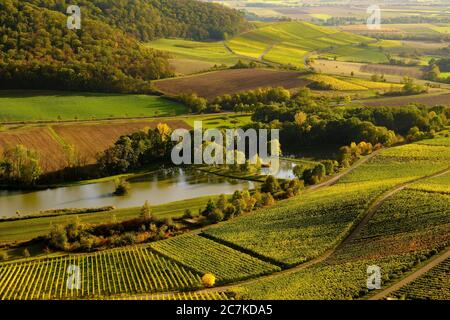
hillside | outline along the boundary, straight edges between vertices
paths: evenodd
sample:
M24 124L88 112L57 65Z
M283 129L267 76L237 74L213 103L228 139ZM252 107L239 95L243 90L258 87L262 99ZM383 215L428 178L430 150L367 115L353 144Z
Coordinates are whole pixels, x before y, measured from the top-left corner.
M68 4L64 1L51 2L35 0L24 1L12 0L0 0L0 84L1 88L28 89L64 89L84 91L121 92L147 92L151 90L148 80L164 78L173 75L167 59L168 55L140 46L139 41L161 37L176 36L197 39L220 39L241 31L248 26L238 12L215 5L201 3L191 0L107 1L81 1L77 3L82 9L82 29L77 31L68 30L66 26L67 17L65 13Z

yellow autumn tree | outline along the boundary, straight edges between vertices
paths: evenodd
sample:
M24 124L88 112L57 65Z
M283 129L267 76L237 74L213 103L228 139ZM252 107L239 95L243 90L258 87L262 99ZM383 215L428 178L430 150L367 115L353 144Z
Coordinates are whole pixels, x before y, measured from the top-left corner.
M205 287L213 287L215 283L216 279L214 275L210 273L205 273L202 278L202 282Z

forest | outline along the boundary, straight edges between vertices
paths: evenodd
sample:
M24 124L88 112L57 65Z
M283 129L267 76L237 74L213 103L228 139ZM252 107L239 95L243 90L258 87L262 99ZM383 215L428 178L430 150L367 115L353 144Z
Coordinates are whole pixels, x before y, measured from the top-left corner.
M151 92L149 80L171 77L173 73L167 60L168 55L148 48L143 48L139 42L160 37L176 36L202 40L211 39L221 39L239 32L248 27L247 23L237 12L218 6L189 0L151 1L81 1L77 3L82 9L82 30L69 30L66 25L67 17L65 13L68 5L65 1L38 1L0 0L0 86L5 89L46 89L109 92Z

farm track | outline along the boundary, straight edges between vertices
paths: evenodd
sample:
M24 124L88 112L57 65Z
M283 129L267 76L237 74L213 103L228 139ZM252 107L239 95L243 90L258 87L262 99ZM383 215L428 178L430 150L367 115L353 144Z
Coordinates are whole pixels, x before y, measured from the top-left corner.
M407 285L428 272L433 268L443 262L450 257L450 248L439 255L433 258L425 265L411 274L389 287L369 298L368 300L378 300L383 299L387 297L392 293L398 290Z

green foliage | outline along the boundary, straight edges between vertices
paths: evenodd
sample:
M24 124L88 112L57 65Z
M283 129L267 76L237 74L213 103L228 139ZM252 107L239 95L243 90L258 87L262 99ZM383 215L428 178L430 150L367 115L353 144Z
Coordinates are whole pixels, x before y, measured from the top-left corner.
M119 173L124 173L130 170L139 168L143 166L147 165L156 161L163 162L169 160L172 148L174 145L170 138L171 130L166 124L160 124L154 129L150 129L146 132L142 131L136 132L119 138L113 146L109 148L99 155L98 162L101 171L105 174L111 175Z
M36 152L28 149L24 146L19 144L12 148L4 150L3 159L0 159L0 180L7 183L16 183L20 185L30 186L35 185L42 173L42 170L39 164L39 158Z
M116 179L115 182L115 188L114 195L118 196L122 196L128 194L131 188L131 184L125 179Z
M70 3L65 1L17 0L5 0L0 3L0 25L2 25L2 37L0 37L0 83L2 88L43 89L66 89L84 91L123 92L151 92L149 80L164 78L173 74L168 62L166 54L141 46L139 42L162 37L182 37L202 40L211 39L224 39L226 34L233 35L250 27L239 12L214 4L182 0L120 1L82 0L76 3L83 9L82 29L77 31L68 30L66 26L66 10Z

